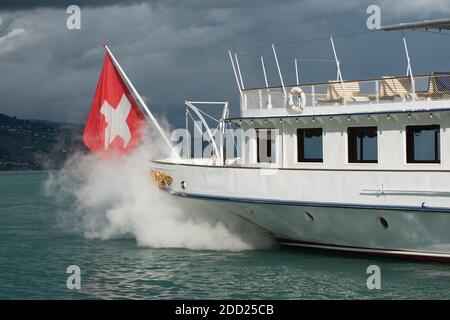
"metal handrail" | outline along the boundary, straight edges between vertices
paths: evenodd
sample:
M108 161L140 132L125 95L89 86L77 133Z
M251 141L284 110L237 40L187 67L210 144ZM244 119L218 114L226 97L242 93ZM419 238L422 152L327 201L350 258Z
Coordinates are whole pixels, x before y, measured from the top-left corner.
M324 83L306 84L300 85L304 92L307 98L307 102L306 106L327 105L362 104L397 102L402 101L437 100L450 99L450 72L442 72L422 75L408 76L387 76L378 78L363 80L330 81ZM282 88L278 87L267 87L255 89L248 89L243 91L242 109L262 109L268 107L269 103L268 98L270 95L270 107L277 108L287 107ZM293 85L284 87L288 90L298 85Z
M297 87L295 86L307 87L323 85L326 85L330 83L328 82L318 82L314 83L306 83L298 85L297 84L287 85L284 87L288 88ZM429 77L450 76L450 72L442 72L435 74L431 73L429 74L419 74L413 76L415 77L412 78ZM343 80L344 83L353 82L364 82L380 80L384 80L386 78L380 77L375 77L377 78L359 79L347 80ZM242 91L242 92L246 92L267 89L273 89L282 88L282 86L268 86L266 87L259 87L247 88L243 90ZM394 79L410 79L410 76L395 76L391 78Z

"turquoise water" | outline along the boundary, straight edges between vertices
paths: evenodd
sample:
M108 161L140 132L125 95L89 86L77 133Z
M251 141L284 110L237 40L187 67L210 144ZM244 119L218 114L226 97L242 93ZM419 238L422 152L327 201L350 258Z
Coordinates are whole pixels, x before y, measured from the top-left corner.
M211 251L199 251L183 249L156 249L138 246L134 239L98 240L84 238L81 234L70 232L58 224L58 214L64 205L44 195L43 184L47 178L47 173L2 173L0 177L0 298L17 299L114 299L119 298L142 299L341 299L349 298L364 299L397 298L450 299L450 265L412 262L340 255L330 255L293 249L278 248L239 252ZM67 276L66 269L69 265L78 265L81 269L81 290L69 290L66 285ZM367 266L374 264L381 268L381 290L367 290ZM67 203L67 211L72 205Z

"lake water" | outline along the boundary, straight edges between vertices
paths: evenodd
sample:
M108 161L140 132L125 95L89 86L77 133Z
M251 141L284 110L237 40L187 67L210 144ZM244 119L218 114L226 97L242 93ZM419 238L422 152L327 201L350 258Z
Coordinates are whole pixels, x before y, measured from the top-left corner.
M450 298L450 265L433 263L420 263L405 261L321 253L276 247L270 249L234 252L222 251L154 248L137 244L134 238L120 239L87 239L82 233L69 230L60 225L58 216L65 206L71 211L71 203L64 204L44 194L43 185L48 178L48 173L0 173L0 299L121 299L316 299L411 299ZM381 290L368 290L366 284L367 277L366 270L369 265L378 265L381 270ZM81 290L71 290L66 287L67 276L66 270L69 265L78 265L81 270Z

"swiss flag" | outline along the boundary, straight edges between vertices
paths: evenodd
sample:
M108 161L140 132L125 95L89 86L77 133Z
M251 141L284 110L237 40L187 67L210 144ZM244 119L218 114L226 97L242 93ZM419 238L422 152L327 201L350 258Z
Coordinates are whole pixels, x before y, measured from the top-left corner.
M128 89L110 57L107 51L106 53L101 73L87 122L83 134L83 140L88 149L95 153L127 153L138 145L142 138L142 128L146 123L144 114L138 106L135 100Z

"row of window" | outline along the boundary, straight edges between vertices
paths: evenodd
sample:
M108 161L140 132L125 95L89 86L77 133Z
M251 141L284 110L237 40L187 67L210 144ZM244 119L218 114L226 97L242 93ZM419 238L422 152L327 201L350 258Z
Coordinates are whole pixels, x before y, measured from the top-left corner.
M406 126L406 147L407 163L440 163L440 129L439 125L417 125L415 126ZM347 129L348 145L348 163L378 163L378 131L376 126L369 127L350 127ZM323 135L322 128L302 128L297 130L297 162L323 162ZM274 153L275 147L275 142L270 129L257 129L257 161L261 163L270 163L275 161Z

